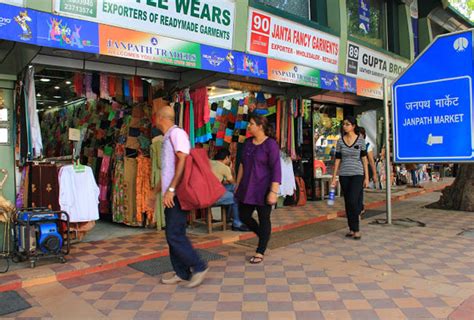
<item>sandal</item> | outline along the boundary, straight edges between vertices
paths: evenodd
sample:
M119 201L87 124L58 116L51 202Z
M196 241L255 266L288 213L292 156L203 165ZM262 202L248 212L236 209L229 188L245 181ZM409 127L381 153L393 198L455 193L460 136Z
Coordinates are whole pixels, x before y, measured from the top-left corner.
M252 257L251 257L249 261L252 264L258 264L262 262L263 262L264 258L263 259L263 255L256 255Z
M350 232L346 234L345 237L350 238L354 236L354 233Z

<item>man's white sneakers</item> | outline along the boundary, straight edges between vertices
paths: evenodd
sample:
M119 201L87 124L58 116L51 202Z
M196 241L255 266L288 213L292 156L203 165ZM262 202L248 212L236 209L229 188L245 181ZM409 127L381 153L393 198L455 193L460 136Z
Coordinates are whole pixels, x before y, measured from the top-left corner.
M165 279L163 276L161 279L161 283L164 284L169 285L173 285L178 284L185 281L185 280L176 275L176 273L174 273L172 277Z
M186 287L189 288L193 288L199 286L203 281L205 277L205 276L209 270L209 267L204 270L205 271L194 273L192 276L188 284L186 284Z

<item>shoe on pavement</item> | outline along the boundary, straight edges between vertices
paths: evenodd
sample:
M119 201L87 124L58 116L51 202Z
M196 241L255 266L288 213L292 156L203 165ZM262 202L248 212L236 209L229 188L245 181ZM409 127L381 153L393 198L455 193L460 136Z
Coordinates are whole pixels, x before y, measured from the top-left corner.
M204 270L205 271L195 273L192 277L189 282L186 286L188 288L193 288L199 286L203 281L205 277L205 276L209 270L209 267Z
M245 232L249 232L250 230L247 226L243 225L242 225L239 227L232 226L232 231Z
M163 276L161 279L161 283L163 284L170 285L174 285L186 281L175 274L177 273L174 273L172 277L165 279Z

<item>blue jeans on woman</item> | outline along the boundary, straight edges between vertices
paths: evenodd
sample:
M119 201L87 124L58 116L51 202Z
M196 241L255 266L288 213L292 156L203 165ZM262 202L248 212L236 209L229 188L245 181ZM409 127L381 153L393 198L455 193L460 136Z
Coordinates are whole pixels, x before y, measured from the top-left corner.
M231 184L227 184L225 185L224 186L226 190L226 191L222 197L214 204L217 205L222 205L229 206L229 210L227 212L227 217L233 216L232 217L233 221L232 226L235 228L241 228L243 225L239 217L239 213L238 204L234 197L235 187L235 185Z

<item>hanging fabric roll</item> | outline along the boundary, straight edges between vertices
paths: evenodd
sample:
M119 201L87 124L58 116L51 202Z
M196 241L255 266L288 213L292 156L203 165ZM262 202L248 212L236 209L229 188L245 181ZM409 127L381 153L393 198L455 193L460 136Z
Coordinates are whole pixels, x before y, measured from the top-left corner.
M36 93L35 88L34 71L34 67L28 67L25 84L26 89L28 116L29 127L31 148L32 148L31 155L34 158L40 157L42 155L43 145L42 141L41 130L37 109Z

